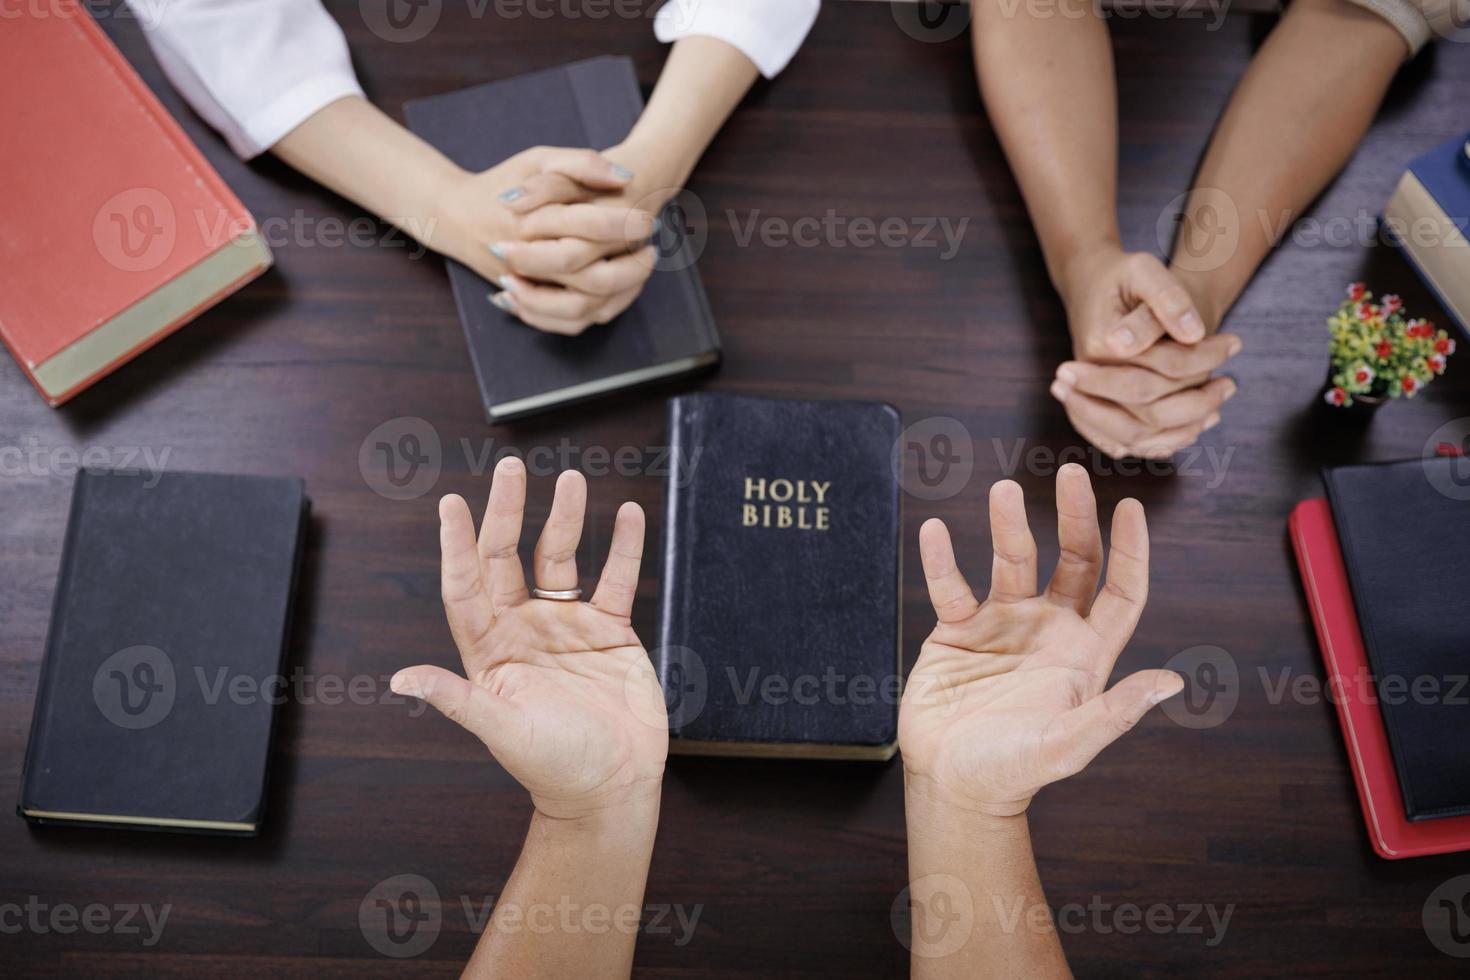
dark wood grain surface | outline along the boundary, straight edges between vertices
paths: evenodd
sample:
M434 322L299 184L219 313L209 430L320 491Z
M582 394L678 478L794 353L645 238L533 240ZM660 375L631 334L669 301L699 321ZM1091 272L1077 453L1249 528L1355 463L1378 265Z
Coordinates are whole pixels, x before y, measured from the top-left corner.
M664 439L664 396L678 388L616 398L533 423L486 426L441 261L392 242L333 245L331 230L361 213L270 160L242 165L167 86L134 21L99 7L108 30L256 216L299 222L276 237L276 269L59 411L48 410L10 359L0 359L0 509L0 799L16 797L63 535L74 453L151 453L172 468L303 475L316 508L290 663L306 677L280 715L267 830L255 841L28 827L19 817L0 822L0 904L171 906L160 942L147 948L138 934L39 931L0 917L0 971L8 975L452 975L476 942L470 915L504 886L530 813L526 796L471 737L436 715L378 702L394 669L415 662L456 663L438 599L435 501L441 493L485 494L485 454L536 448L635 448L649 465ZM1420 399L1387 407L1367 429L1350 429L1314 409L1326 358L1324 318L1352 278L1404 296L1410 310L1444 318L1402 258L1383 246L1296 243L1274 254L1228 320L1247 345L1232 367L1242 391L1181 472L1128 474L1087 455L1104 505L1134 494L1148 506L1154 557L1152 600L1119 671L1154 665L1199 644L1224 648L1239 672L1239 703L1220 726L1191 730L1157 712L1081 774L1042 793L1030 812L1042 875L1052 906L1088 909L1062 938L1079 976L1454 976L1463 965L1432 947L1420 922L1424 904L1438 884L1470 869L1464 855L1386 863L1370 851L1332 705L1274 693L1282 678L1321 678L1321 665L1284 530L1293 503L1318 492L1321 464L1416 456L1438 425L1470 413L1468 370L1458 363ZM909 662L932 622L917 559L916 528L930 514L949 520L973 582L986 582L985 488L1012 470L1027 489L1044 556L1054 553L1050 454L1084 447L1045 388L1070 345L1022 204L976 94L966 39L924 44L903 33L886 3L830 4L791 69L753 94L718 139L690 185L706 210L710 238L700 265L727 352L708 388L765 395L889 400L909 422L952 417L969 433L971 473L947 499L905 501L905 649ZM906 878L900 766L673 759L647 902L700 911L691 939L649 928L638 939L639 976L903 976L908 963L889 916ZM1133 19L1114 23L1122 107L1121 216L1128 245L1156 250L1160 210L1186 187L1210 129L1271 18L1233 14L1214 32L1206 20ZM650 86L664 57L646 18L497 16L497 6L444 0L438 25L424 40L398 45L373 35L355 3L333 2L370 95L397 116L404 100L601 53L629 54ZM1407 70L1358 156L1311 213L1319 220L1376 215L1410 157L1467 128L1470 46L1449 44ZM968 221L961 248L739 243L750 221L824 216ZM359 904L378 882L403 873L427 877L442 898L441 932L427 952L401 961L379 955L358 925ZM392 501L376 492L359 470L359 448L381 423L420 417L440 439L440 472L422 497ZM632 498L649 510L651 548L661 528L662 480L643 474L594 476L586 558L601 560L616 504ZM1131 931L1123 906L1233 910L1222 940L1184 929ZM648 563L634 624L652 642L657 570ZM545 515L552 479L533 479L530 529ZM1463 608L1464 583L1424 582ZM332 684L359 677L367 696L343 697Z

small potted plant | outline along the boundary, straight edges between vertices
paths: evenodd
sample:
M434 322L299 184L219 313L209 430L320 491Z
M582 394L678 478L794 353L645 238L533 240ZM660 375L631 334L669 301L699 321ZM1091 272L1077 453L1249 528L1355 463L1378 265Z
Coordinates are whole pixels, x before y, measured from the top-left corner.
M1405 317L1400 297L1390 294L1377 303L1361 281L1348 285L1346 297L1329 319L1331 361L1323 397L1330 406L1370 411L1390 398L1412 397L1444 371L1457 342L1425 319Z

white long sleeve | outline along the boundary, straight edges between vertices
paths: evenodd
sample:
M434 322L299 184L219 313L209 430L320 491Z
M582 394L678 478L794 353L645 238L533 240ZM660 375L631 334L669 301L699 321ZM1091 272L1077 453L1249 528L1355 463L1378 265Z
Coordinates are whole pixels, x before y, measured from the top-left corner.
M658 12L655 19L655 34L660 41L669 42L693 35L713 37L731 44L745 54L767 79L773 77L785 67L800 47L816 18L820 8L820 0L669 0Z
M342 31L317 0L165 0L128 0L158 61L171 81L199 115L224 135L234 152L247 159L262 153L319 109L342 97L362 94Z
M200 116L222 133L235 152L246 159L259 155L324 106L342 97L363 94L354 72L343 32L317 0L128 0L165 74ZM658 12L655 22L656 37L665 42L692 35L710 36L726 41L745 53L767 78L779 74L800 46L820 9L820 0L670 0Z

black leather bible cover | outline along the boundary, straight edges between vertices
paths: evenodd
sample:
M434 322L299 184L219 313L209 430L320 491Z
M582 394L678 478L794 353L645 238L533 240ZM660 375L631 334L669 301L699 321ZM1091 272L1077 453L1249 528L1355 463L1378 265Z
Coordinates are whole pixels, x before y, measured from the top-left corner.
M1466 583L1470 581L1470 462L1462 458L1432 458L1387 464L1336 467L1324 470L1325 481L1408 819L1417 820L1470 813L1470 623L1466 619Z
M448 260L451 283L489 421L506 421L664 378L692 373L719 361L719 340L698 273L684 214L673 204L662 215L658 263L637 302L608 325L594 325L578 337L549 334L532 328L488 302L492 286L464 265ZM624 139L643 107L631 60L618 57L601 57L406 103L405 116L409 127L466 170L483 171L524 150L540 145L604 149Z
M887 759L895 751L900 680L900 495L891 460L901 423L894 407L880 403L778 400L706 393L673 398L668 412L673 468L667 484L659 642L654 658L670 709L671 751L695 754Z
M160 474L83 471L77 475L32 723L18 810L33 821L244 835L257 833L263 810L270 736L275 711L298 553L307 522L303 482L298 479L167 472Z

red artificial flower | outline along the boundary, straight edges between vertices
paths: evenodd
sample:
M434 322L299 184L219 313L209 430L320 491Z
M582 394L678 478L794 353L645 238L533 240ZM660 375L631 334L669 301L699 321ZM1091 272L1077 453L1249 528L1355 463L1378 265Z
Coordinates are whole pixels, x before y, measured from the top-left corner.
M1390 315L1402 308L1403 304L1401 298L1396 294L1389 294L1382 297L1383 306L1385 313Z
M1427 358L1426 362L1428 366L1434 373L1439 374L1443 373L1447 363L1445 357L1440 354L1434 354Z
M1335 386L1327 391L1324 396L1325 400L1329 405L1336 406L1343 406L1347 400L1347 392L1341 387Z
M1372 303L1366 302L1361 302L1358 308L1358 315L1360 319L1367 321L1371 321L1376 318L1378 307Z
M1366 294L1366 286L1362 281L1350 283L1347 289L1347 294L1350 300L1354 302L1361 301Z
M1378 358L1383 359L1388 359L1394 349L1390 341L1384 340L1378 343L1375 348L1375 353Z
M1441 338L1435 342L1434 348L1437 353L1444 355L1452 355L1455 351L1456 345L1454 340L1450 338Z
M1374 372L1366 366L1359 366L1354 373L1354 381L1358 384L1362 385L1371 382L1374 376Z
M1404 394L1411 395L1418 388L1418 382L1411 376L1406 376L1401 381L1401 388Z

